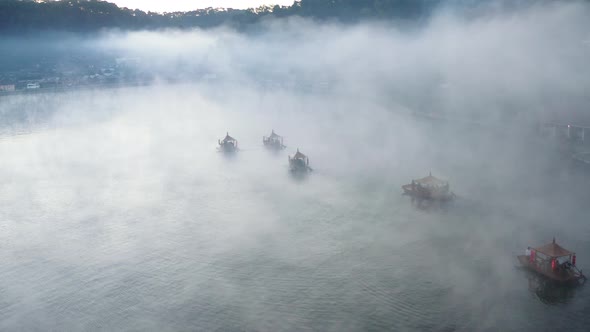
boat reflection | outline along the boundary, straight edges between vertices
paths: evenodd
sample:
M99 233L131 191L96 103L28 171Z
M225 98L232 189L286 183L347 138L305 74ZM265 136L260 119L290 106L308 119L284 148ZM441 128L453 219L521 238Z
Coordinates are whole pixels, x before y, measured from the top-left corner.
M544 303L550 305L557 305L569 303L573 299L577 286L565 284L553 281L530 271L524 271L527 273L528 285L529 290L536 295L539 300Z
M302 182L307 180L309 176L309 172L303 172L293 171L289 171L290 177L293 181L298 182Z

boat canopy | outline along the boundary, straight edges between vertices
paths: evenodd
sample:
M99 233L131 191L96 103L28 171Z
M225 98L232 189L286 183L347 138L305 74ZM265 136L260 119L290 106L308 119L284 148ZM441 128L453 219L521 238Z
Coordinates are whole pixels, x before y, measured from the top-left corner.
M223 143L236 142L236 141L237 140L232 137L228 135L230 134L226 133L226 137L222 140Z
M552 243L550 243L534 249L536 251L552 258L562 257L565 256L574 255L575 253L568 250L562 247L558 244L555 242L555 238L554 237Z
M431 175L431 173L430 172L429 176L419 179L413 181L415 182L424 185L442 186L447 184L447 182L443 180L437 178Z
M307 156L303 154L297 149L297 151L296 153L293 157L293 159L306 159L307 157Z
M281 136L276 134L273 129L272 132L270 136L268 137L271 139L277 139L281 138Z

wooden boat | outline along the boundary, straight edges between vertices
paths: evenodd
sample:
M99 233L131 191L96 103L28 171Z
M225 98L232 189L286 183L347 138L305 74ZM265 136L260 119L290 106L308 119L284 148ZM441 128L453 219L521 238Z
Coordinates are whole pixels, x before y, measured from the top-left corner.
M561 283L575 283L584 282L586 279L581 270L576 267L576 254L562 247L555 242L555 237L551 243L535 248L531 248L527 249L527 254L517 256L517 258L524 267L537 273L553 281Z
M265 147L270 148L276 150L281 150L285 148L286 147L283 143L283 139L284 138L279 135L277 135L272 129L271 135L267 137L263 135L263 143Z
M305 155L300 152L298 148L296 154L292 157L290 156L288 157L290 169L293 172L305 172L313 170L309 167L309 158Z
M238 141L229 135L229 133L226 133L226 137L222 140L218 140L219 147L221 151L228 152L233 152L237 151L238 147Z
M414 180L410 183L402 186L405 195L411 196L414 201L414 199L423 200L446 201L454 199L456 194L450 191L449 183L435 177L430 173L429 176L420 179Z

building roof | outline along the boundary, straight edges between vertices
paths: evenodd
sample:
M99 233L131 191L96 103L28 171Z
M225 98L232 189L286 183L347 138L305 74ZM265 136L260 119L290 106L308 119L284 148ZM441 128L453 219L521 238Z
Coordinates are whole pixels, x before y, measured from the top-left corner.
M429 176L420 179L414 180L414 181L421 184L430 185L445 185L447 182L431 175L431 173L430 172Z
M574 254L574 253L562 247L558 244L555 242L555 238L554 237L553 242L550 243L534 249L536 251L551 257L557 257L568 256Z

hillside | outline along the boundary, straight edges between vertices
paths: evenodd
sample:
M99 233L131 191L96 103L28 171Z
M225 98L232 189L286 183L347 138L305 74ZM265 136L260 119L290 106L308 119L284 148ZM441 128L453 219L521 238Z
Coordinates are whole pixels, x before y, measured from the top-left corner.
M32 0L2 0L0 4L0 31L18 33L42 30L50 30L80 32L94 31L106 28L115 28L127 30L169 28L188 28L195 27L206 28L218 26L223 24L242 27L268 17L278 17L297 16L310 17L322 20L331 19L347 22L352 22L368 18L376 18L387 19L391 18L418 19L426 17L444 1L440 0L368 0L364 1L348 0L301 0L290 6L261 7L242 10L219 8L207 8L187 12L157 13L119 7L115 4L99 0L70 0L39 2Z

